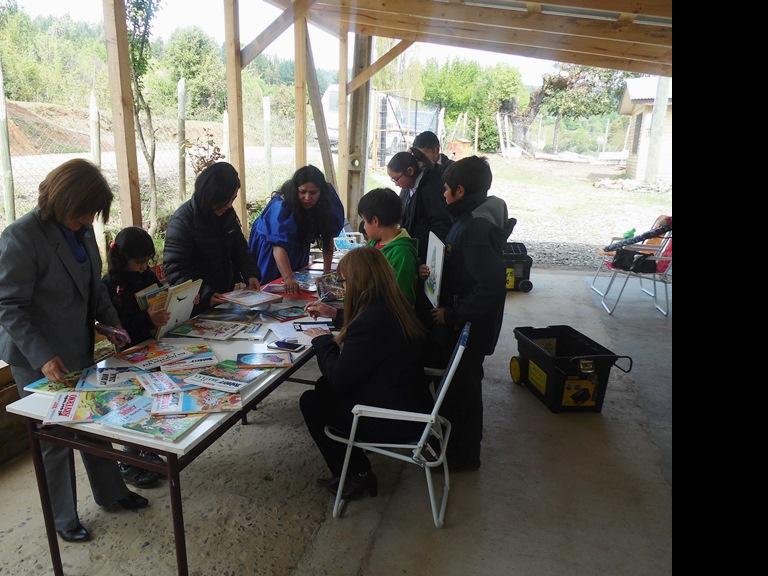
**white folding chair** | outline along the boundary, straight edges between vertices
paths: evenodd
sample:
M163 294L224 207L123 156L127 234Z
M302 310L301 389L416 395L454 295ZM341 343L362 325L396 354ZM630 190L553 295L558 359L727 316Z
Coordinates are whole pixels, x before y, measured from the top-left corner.
M435 526L440 528L443 524L449 489L449 471L445 456L450 436L451 425L449 421L438 414L440 408L467 345L471 323L467 322L463 328L447 369L444 373L436 391L437 395L431 413L419 413L388 409L363 405L355 405L352 410L353 420L348 438L341 436L327 425L324 430L328 437L341 443L348 444L333 509L333 518L339 518L343 502L343 494L351 452L354 447L384 455L419 466L425 471L433 518ZM413 442L400 444L355 440L359 418L375 418L424 423L424 429L419 438ZM432 468L443 466L444 480L442 499L438 507L432 479ZM405 451L401 453L394 450Z

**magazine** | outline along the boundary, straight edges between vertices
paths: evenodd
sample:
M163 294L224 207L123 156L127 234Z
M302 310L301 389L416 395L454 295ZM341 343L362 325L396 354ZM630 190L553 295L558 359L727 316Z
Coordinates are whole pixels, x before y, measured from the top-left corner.
M83 372L78 370L67 373L61 381L51 381L44 377L25 386L23 390L34 393L42 393L51 395L63 392L73 392Z
M205 418L206 414L194 414L166 417L151 415L152 397L138 396L122 407L107 414L98 421L100 425L132 432L149 435L158 439L172 442L177 440L198 424Z
M239 369L236 362L231 360L226 360L214 366L206 369L200 372L184 378L185 382L198 385L198 386L220 390L227 392L238 392L265 371L257 369Z
M78 423L95 421L111 411L120 408L137 395L120 391L100 391L90 392L69 392L59 393L55 395L43 420L43 424Z
M237 367L240 369L265 368L284 368L291 367L293 364L290 353L281 353L269 352L267 353L249 353L237 355Z
M174 346L166 342L148 341L148 342L129 348L115 355L116 357L132 364L138 368L145 370L156 368L163 364L182 359L190 356L194 353L182 347Z
M424 283L424 292L429 300L435 308L439 308L439 301L445 245L433 232L429 232L429 236L427 252L427 265L430 270L429 276Z
M240 289L225 293L220 295L222 299L246 307L250 307L282 301L282 297L278 295L250 289Z
M213 352L209 351L197 353L186 358L161 365L160 370L164 372L176 372L181 371L196 370L217 364L219 361Z
M165 415L188 414L236 411L242 409L242 402L239 394L204 388L199 388L189 392L175 393L156 396L152 399L151 411L153 415Z
M198 295L202 283L202 279L188 280L180 284L168 288L165 309L170 313L170 319L165 325L158 327L155 334L155 338L159 339L178 325L186 321L190 318L194 304L195 297ZM155 303L149 303L151 307Z
M136 376L144 372L132 367L91 367L84 370L75 387L76 391L122 390L135 390L141 394L141 386Z
M228 322L224 322L213 320L202 320L197 318L193 318L179 325L170 332L172 335L190 337L194 337L217 340L227 340L245 328L247 325L238 323Z
M147 372L136 376L142 386L149 394L154 395L181 391L181 387L167 374L163 372Z
M344 298L345 290L344 284L340 275L338 272L332 272L318 277L316 282L318 290L318 295L321 301L326 302L336 300L341 300Z

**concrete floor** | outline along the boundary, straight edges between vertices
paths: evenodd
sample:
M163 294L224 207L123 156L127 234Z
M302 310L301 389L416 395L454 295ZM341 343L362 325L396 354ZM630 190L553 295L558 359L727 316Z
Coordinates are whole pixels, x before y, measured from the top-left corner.
M191 574L329 576L568 574L671 574L672 543L671 350L672 321L654 310L651 301L632 280L613 316L606 315L589 286L589 273L532 270L533 292L508 294L502 335L494 357L487 359L484 385L485 421L482 467L478 472L452 474L445 528L437 530L432 523L423 473L417 468L374 456L372 460L380 482L379 496L350 503L342 520L330 518L331 499L314 486L314 479L326 473L305 431L296 400L304 386L288 383L251 415L253 426L237 426L181 474ZM616 353L634 357L634 369L627 375L613 367L602 413L553 414L527 390L510 383L508 360L518 352L513 327L568 324ZM83 471L79 466L80 517L96 536L90 544L62 544L66 574L151 574L160 576L175 574L167 490L143 491L153 505L141 513L108 514L94 505ZM0 576L51 573L30 457L23 454L0 472Z

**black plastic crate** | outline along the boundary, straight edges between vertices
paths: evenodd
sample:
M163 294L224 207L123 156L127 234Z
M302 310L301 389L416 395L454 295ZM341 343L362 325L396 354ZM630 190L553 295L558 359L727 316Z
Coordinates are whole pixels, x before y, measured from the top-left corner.
M516 290L524 292L529 292L532 288L532 282L529 280L532 263L532 258L527 255L527 249L523 243L511 242L507 242L503 252L506 269L506 286L507 290Z
M518 327L513 330L518 343L519 356L512 359L509 365L514 381L523 384L553 412L601 412L611 368L615 366L625 372L631 372L632 360L629 356L619 356L567 325L555 325L546 328ZM625 369L615 362L620 358L627 359L630 365Z

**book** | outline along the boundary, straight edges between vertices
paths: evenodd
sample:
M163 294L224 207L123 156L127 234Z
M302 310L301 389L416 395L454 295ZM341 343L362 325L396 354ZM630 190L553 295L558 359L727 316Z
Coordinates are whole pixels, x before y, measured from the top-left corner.
M281 301L282 297L276 294L249 289L239 289L227 293L221 294L221 298L228 301L245 307L249 307Z
M258 369L239 369L236 362L231 360L226 360L214 366L206 369L202 371L184 378L185 382L202 387L215 389L227 392L238 392L265 371Z
M292 320L308 316L303 307L299 306L291 306L286 308L276 310L264 311L261 314L272 318L281 322Z
M161 395L153 397L151 411L152 415L171 415L236 411L242 409L242 402L240 394L205 388L199 388L191 391Z
M146 372L136 376L142 387L151 395L154 395L181 391L181 387L167 374L163 372Z
M318 295L320 299L325 302L336 300L340 300L344 299L345 289L341 276L338 272L331 272L331 273L323 275L317 278L316 284L318 289Z
M235 339L258 340L263 340L266 334L267 330L265 329L262 330L262 323L252 323L248 325L231 338Z
M220 305L196 316L197 319L206 320L212 320L224 322L231 322L245 324L250 323L259 318L259 312L260 311L229 304Z
M166 342L148 341L148 342L132 347L116 354L116 357L130 363L143 370L147 370L159 367L160 365L191 356L193 353L184 348L171 345Z
M174 372L192 370L196 370L217 364L219 361L215 354L210 350L194 354L186 358L160 365L161 372Z
M55 395L43 420L43 424L79 423L95 421L113 410L118 409L136 396L122 391L114 391L63 392Z
M151 415L151 409L153 398L145 396L137 396L119 409L110 412L97 421L100 425L148 435L161 440L174 442L192 429L204 419L207 414L193 414L165 417Z
M168 288L160 285L156 283L154 283L137 292L134 295L136 299L138 305L141 310L147 310L149 307L147 301L147 297L160 291Z
M214 320L201 320L196 317L188 320L172 330L170 334L179 336L192 337L217 340L227 340L245 328L245 324L218 321Z
M61 392L74 392L77 384L83 372L79 370L67 373L61 381L52 381L44 377L25 386L23 390L33 393L42 393L52 395Z
M268 368L284 368L291 367L293 364L290 353L269 352L267 353L254 353L238 354L236 362L239 369Z
M424 284L424 291L427 297L435 308L439 308L439 301L445 246L443 242L431 231L429 235L427 251L427 265L430 269L430 273Z
M75 386L75 390L80 391L117 390L138 390L139 394L141 390L141 384L136 377L143 372L134 367L91 367L83 370L80 378Z
M155 338L158 339L173 329L178 325L189 320L194 304L195 297L198 295L202 283L202 279L188 280L180 284L168 288L166 301L163 307L170 313L170 319L165 325L158 327L155 333Z

